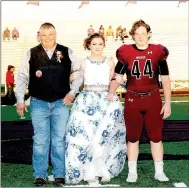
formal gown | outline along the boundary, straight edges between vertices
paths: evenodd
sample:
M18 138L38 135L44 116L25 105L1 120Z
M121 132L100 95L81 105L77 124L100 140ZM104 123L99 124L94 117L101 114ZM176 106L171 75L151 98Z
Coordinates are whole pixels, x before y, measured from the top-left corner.
M84 88L75 100L71 110L71 114L67 125L66 148L66 156L65 160L66 166L66 183L78 183L82 180L87 181L99 177L112 178L119 175L118 174L123 170L126 157L126 131L123 113L123 108L117 95L114 97L112 102L107 100L108 91L110 79L110 68L107 62L109 58L105 57L102 61L93 61L88 57L83 61L86 61L86 68L84 74Z

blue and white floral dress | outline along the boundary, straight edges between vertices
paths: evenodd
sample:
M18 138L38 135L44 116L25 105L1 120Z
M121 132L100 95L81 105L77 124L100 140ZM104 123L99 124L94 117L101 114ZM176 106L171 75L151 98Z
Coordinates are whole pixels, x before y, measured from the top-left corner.
M90 180L95 178L95 176L100 177L109 177L111 178L117 176L123 170L126 157L126 131L123 113L123 108L117 96L114 96L113 102L109 102L107 99L108 90L100 91L92 91L96 88L103 90L102 88L108 88L110 80L110 68L107 62L108 58L105 57L103 61L93 61L87 57L84 61L87 61L86 68L84 75L84 84L86 89L79 94L73 105L67 128L66 145L66 183L78 183L82 180Z

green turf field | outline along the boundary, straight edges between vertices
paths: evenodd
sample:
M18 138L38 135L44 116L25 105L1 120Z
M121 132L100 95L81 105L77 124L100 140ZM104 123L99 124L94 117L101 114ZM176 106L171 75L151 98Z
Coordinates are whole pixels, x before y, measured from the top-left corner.
M189 187L189 160L164 160L165 172L171 181L165 183L161 183L153 180L154 170L153 160L139 160L138 165L138 183L128 183L124 180L126 180L127 172L128 172L127 167L127 160L126 162L124 170L120 173L118 177L112 179L108 184L118 184L122 187L174 187L172 183L183 182ZM32 169L32 165L15 164L3 163L1 165L1 187L32 187L33 180ZM189 141L185 141L181 142L168 142L164 143L164 148L165 154L180 155L189 155ZM150 153L150 149L149 144L140 144L140 153L146 154L146 155ZM53 187L52 183L49 181L46 187ZM51 173L49 169L49 176Z
M172 97L172 104L171 102L172 109L172 113L170 117L166 120L189 120L189 102L186 101L189 101L189 97L188 96L186 97ZM17 115L16 111L16 107L14 106L1 106L1 121L20 121L20 117ZM30 120L30 116L29 113L25 113L25 119L23 120ZM123 102L124 102L124 99L120 100Z
M127 174L128 170L127 169L127 161L124 169L119 176L111 180L110 184L118 184L122 187L174 187L173 184L174 183L182 182L189 186L189 162L188 158L184 160L181 158L177 160L170 158L164 161L165 163L165 171L167 175L170 179L170 181L165 183L161 183L153 180L154 171L153 160L139 160L138 165L138 183L130 183L130 184L125 181ZM32 165L15 164L5 163L1 163L1 187L31 187L33 186ZM189 103L186 101L189 101L188 97L173 97L171 105L172 107L172 114L168 120L189 120ZM184 141L182 142L165 142L164 145L165 156L170 155L175 157L179 155L180 157L185 156L189 156L189 141ZM16 106L1 106L1 121L21 121L16 112ZM145 156L149 156L150 152L149 144L140 144L140 153ZM25 120L30 120L29 113L25 113ZM54 187L50 181L45 187ZM50 170L49 173L50 176Z

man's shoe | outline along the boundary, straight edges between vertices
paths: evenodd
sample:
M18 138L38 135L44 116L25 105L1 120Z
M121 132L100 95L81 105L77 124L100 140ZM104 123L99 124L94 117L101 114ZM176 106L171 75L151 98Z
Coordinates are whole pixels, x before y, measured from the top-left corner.
M62 184L65 184L65 179L63 178L55 178L55 182L54 180L53 184L58 186Z
M34 183L33 184L33 185L39 187L37 186L42 186L46 184L46 181L42 178L36 178Z

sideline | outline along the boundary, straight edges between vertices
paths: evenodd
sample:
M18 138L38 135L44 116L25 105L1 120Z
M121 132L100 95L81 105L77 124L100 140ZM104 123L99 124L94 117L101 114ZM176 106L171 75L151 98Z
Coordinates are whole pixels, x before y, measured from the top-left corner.
M185 183L181 182L179 183L174 183L172 184L176 187L187 187L187 185Z

